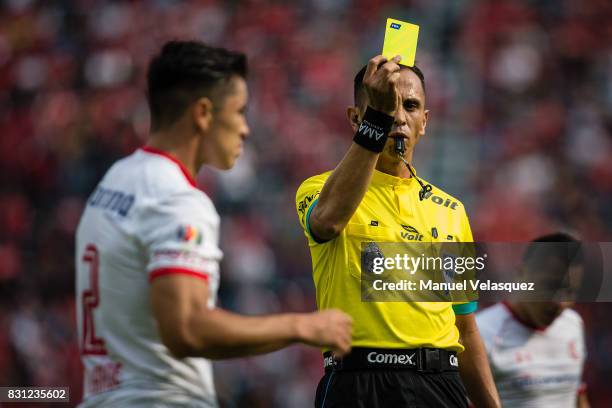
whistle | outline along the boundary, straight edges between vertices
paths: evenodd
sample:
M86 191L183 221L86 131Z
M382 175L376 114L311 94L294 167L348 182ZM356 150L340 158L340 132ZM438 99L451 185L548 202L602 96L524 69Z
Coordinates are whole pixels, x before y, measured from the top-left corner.
M405 151L405 143L404 138L400 137L395 137L394 140L394 144L395 150L398 155L403 156L403 155Z

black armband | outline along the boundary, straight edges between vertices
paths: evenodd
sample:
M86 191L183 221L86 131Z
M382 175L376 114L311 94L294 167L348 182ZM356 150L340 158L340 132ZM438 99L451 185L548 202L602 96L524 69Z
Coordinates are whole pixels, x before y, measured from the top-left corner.
M394 121L393 117L381 112L375 110L368 106L357 131L354 136L353 141L357 144L368 150L378 153L382 152L383 149Z

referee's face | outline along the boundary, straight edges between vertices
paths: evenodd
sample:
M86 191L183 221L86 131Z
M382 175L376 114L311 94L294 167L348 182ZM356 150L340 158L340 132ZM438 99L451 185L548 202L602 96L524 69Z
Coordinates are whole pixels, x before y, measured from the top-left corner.
M401 69L400 76L397 86L401 99L401 105L399 106L395 116L395 121L387 142L379 160L391 164L400 161L394 147L394 137L400 137L404 138L406 148L404 156L407 160L411 161L414 147L420 139L424 135L427 122L428 112L425 108L425 98L424 91L419 78L414 72L409 69Z
M425 109L425 94L419 78L413 71L407 68L402 68L397 86L401 99L401 104L396 112L394 124L384 149L378 160L377 168L390 169L402 165L394 147L394 137L403 137L405 144L404 159L411 161L414 148L417 143L425 133L429 111ZM364 92L358 107L349 108L348 114L355 132L358 127L367 106L367 97Z

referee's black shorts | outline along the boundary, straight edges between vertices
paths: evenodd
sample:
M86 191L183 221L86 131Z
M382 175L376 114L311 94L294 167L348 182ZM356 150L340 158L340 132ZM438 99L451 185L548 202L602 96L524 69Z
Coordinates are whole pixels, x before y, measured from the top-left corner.
M362 370L332 371L327 372L320 381L316 391L315 408L452 408L468 408L465 388L457 371L451 372L425 373L412 370L393 369L389 370L381 369L366 369Z
M328 352L324 354L324 366L326 373L317 387L315 408L468 408L466 390L459 376L457 352L438 349L427 348L413 349L385 349L354 347L350 354L341 358L335 358Z

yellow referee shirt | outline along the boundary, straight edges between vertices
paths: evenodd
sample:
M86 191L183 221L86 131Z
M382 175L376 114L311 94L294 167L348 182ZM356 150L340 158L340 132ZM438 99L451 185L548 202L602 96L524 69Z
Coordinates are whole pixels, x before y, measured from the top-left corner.
M353 317L353 347L406 348L432 347L463 352L463 347L459 342L459 332L455 325L455 314L472 313L476 307L476 302L452 306L451 302L361 302L360 268L362 241L389 242L421 241L426 242L473 242L467 215L461 202L434 186L430 194L421 202L418 196L420 186L414 178L405 179L389 175L375 170L371 183L359 207L340 235L330 241L319 243L310 234L308 222L310 214L317 202L320 191L331 172L313 176L302 183L296 194L296 206L301 225L309 242L318 309L339 308Z

